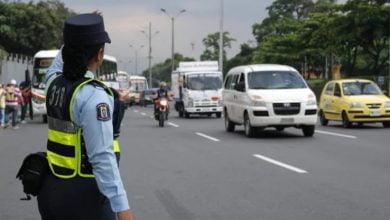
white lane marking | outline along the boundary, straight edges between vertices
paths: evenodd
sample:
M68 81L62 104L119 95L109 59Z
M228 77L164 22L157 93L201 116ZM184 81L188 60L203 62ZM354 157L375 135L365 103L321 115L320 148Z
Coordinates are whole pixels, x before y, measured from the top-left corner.
M197 132L195 133L199 136L201 136L210 140L217 142L221 141L218 139L207 135L199 132Z
M133 112L138 113L139 111L135 109L134 108Z
M264 156L257 154L252 155L255 157L263 160L273 164L293 171L298 173L302 173L304 174L308 172L304 170L298 168L281 162Z
M146 113L142 112L141 111L141 115L146 116Z
M177 128L181 126L178 125L170 122L167 123L172 126Z
M319 130L315 130L316 133L331 135L336 136L348 138L352 139L356 139L357 137L355 136L342 134L336 133L325 131Z
M152 116L149 117L152 119L154 119L154 117Z

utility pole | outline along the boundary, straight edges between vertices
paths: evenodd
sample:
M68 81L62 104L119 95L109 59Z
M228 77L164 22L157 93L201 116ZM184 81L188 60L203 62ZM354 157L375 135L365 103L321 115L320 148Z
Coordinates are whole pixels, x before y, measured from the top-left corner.
M145 45L142 45L138 48L134 47L136 46L130 45L130 47L134 49L135 61L134 66L135 64L135 70L134 74L137 75L138 75L138 50L142 49L144 46Z
M171 21L172 36L171 40L172 38L171 46L172 44L171 51L171 68L172 72L174 71L175 63L175 59L174 55L175 51L175 45L174 47L175 41L174 33L175 27L174 22L175 24L175 19L181 14L187 11L184 9L179 12L176 16L172 16L169 14L168 13L166 9L163 8L159 9L169 17Z
M224 21L224 0L220 0L220 29L219 38L220 36L219 43L219 69L222 73L223 71L223 53L224 49L223 46L224 42L223 41L224 29L223 25L224 27L223 19Z
M144 32L146 31L140 31L144 34L145 34L148 39L149 46L148 55L148 60L149 84L150 88L152 88L152 65L151 67L152 61L152 38L160 32L158 31L157 31L152 34L152 24L150 21L149 24L148 33Z

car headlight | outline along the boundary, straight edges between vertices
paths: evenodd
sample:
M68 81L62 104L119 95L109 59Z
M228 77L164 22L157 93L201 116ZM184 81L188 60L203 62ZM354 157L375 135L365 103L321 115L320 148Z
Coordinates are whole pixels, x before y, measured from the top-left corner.
M363 108L363 107L362 103L358 102L353 102L350 104L350 108Z
M252 106L261 107L266 107L266 105L265 101L262 100L262 97L261 97L257 95L255 95L251 96L251 98Z
M390 108L390 101L386 101L384 104L385 108Z
M315 100L311 99L313 100L308 100L306 104L308 106L316 106L317 104L316 100L314 99Z
M194 102L192 98L189 98L188 100L187 107L193 107L194 106Z

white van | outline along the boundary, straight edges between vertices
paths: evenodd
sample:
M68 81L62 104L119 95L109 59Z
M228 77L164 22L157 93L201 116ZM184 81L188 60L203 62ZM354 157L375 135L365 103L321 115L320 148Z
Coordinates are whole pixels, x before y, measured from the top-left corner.
M263 64L261 65L252 65L236 67L229 71L224 82L223 100L226 131L233 132L236 125L244 125L246 136L250 137L254 136L256 132L267 127L273 127L282 132L287 127L294 127L302 129L304 136L313 136L317 119L317 104L315 95L298 72L298 71L289 66L269 64Z

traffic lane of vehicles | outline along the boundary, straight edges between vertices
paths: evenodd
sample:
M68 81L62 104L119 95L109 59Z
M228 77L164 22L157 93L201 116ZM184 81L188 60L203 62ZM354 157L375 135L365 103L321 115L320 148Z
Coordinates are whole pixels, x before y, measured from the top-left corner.
M226 213L220 209L232 205L237 208L234 215L248 219L258 219L259 216L267 216L270 220L288 213L289 219L336 219L342 216L352 219L380 219L389 214L386 210L380 209L389 199L385 184L389 179L386 174L386 164L388 152L371 152L370 148L360 143L360 139L352 139L322 135L317 135L312 138L301 137L295 129L287 129L283 134L269 130L265 136L254 139L246 139L242 131L231 134L225 133L221 128L223 121L216 119L195 119L187 120L171 117L174 123L180 125L180 129L174 128L166 129L172 136L167 137L165 131L162 139L171 137L172 141L170 146L161 145L159 149L175 154L175 159L183 162L171 167L181 167L201 161L201 165L190 167L182 173L176 175L176 179L184 178L196 184L197 198L206 205L212 200L218 204L215 208L216 213ZM199 205L191 203L183 194L190 195L189 191L183 185L178 192L174 187L169 190L180 201L184 202L191 213L209 213L211 210L198 210ZM308 174L300 174L256 158L252 154L259 154L302 169L306 170ZM250 209L257 218L243 215L242 210L249 209L241 204L251 204L258 209ZM199 131L209 136L219 138L219 143L195 134ZM270 207L277 204L283 210L279 213L274 210L270 212ZM233 195L233 202L226 204L227 198L221 194ZM211 190L206 185L214 186L211 198L204 194ZM186 176L187 172L197 172L192 177ZM193 171L198 168L205 170ZM241 201L240 205L234 202ZM311 210L309 214L305 210Z

